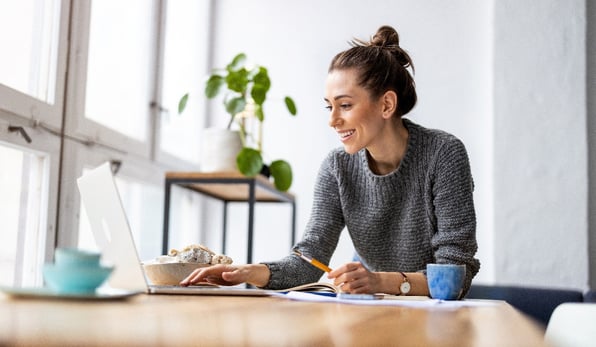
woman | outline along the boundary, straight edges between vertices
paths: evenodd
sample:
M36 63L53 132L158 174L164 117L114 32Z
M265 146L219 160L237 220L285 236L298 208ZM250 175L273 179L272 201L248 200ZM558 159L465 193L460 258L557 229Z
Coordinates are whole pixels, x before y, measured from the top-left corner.
M351 293L378 293L420 295L429 295L425 271L427 263L453 263L466 265L467 274L463 293L467 292L480 264L474 257L477 249L475 234L476 223L473 201L473 183L465 146L455 137L442 131L426 129L403 117L413 108L417 100L414 81L408 69L413 67L410 57L399 45L399 34L390 26L382 26L369 42L354 40L351 48L336 55L330 64L325 91L325 101L330 114L329 124L337 133L344 146L330 152L322 164L316 182L312 212L303 239L294 247L302 253L325 263L329 262L336 247L342 230L346 227L362 262L350 262L335 269L326 276L344 291ZM180 283L184 285L205 281L223 285L233 285L245 282L262 288L281 289L317 281L323 272L294 255L290 255L276 262L231 266L216 266L197 270Z

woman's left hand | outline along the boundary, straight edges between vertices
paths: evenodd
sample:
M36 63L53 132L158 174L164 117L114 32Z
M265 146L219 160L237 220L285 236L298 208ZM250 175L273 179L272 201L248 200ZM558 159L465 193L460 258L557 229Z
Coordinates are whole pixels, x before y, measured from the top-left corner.
M352 293L354 294L373 293L379 292L380 281L379 276L375 273L371 272L367 269L359 262L350 262L339 267L330 272L327 277L334 280L334 285L338 286L343 292Z

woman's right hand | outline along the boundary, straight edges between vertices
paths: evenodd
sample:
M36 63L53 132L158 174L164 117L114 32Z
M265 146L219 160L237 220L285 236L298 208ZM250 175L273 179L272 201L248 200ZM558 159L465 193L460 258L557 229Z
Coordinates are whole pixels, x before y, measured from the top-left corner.
M268 283L270 274L268 267L262 264L240 265L241 266L219 264L217 265L195 269L190 275L180 282L180 286L187 286L203 282L219 285L230 286L244 283L248 283L259 287L263 287Z

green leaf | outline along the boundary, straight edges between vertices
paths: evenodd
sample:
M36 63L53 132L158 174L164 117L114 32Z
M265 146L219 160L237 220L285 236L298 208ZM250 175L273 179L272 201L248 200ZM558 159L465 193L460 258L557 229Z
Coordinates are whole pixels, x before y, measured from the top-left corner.
M255 109L254 114L255 112L255 117L261 122L263 122L264 118L264 114L263 109L261 105L255 105Z
M229 114L233 116L240 112L244 110L246 103L245 99L241 97L235 97L233 98L228 100L224 102L226 110Z
M262 105L266 99L267 90L262 85L258 85L254 84L251 90L251 96L254 101L256 105Z
M219 75L211 75L206 84L205 90L205 94L208 98L212 98L218 95L220 91L222 86L224 85L225 81L223 77Z
M187 92L179 101L178 106L178 114L181 114L185 109L188 101L189 95Z
M238 53L233 59L231 63L227 65L226 69L229 71L239 70L238 69L245 65L247 57L244 53Z
M263 88L266 92L270 89L271 83L270 78L269 78L267 69L263 67L259 67L257 74L252 79L255 86L258 84L259 88Z
M292 98L288 96L286 96L284 100L287 108L290 113L290 114L295 116L297 113L297 109L295 104Z
M289 163L283 160L276 160L271 163L269 169L272 176L274 180L274 184L277 189L281 191L286 191L290 188L293 179L291 167Z
M225 78L229 90L235 91L244 95L246 91L249 81L248 76L248 72L244 67L236 71L230 71Z
M261 170L263 166L263 161L260 152L252 148L245 147L237 154L236 160L237 166L240 172L246 176L252 177L258 174Z

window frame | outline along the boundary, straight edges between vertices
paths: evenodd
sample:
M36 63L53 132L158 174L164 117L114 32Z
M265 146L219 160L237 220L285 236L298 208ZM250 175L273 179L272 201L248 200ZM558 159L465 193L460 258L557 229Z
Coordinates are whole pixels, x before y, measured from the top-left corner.
M151 160L153 156L153 144L155 140L154 127L156 115L155 108L147 105L147 121L151 125L147 126L146 141L139 141L117 131L97 123L85 117L86 83L88 59L91 11L91 2L81 1L72 1L73 20L70 30L71 42L70 59L71 65L69 70L66 111L65 133L82 141L95 142L134 155ZM159 15L160 2L156 1L152 10L155 18ZM148 88L155 89L156 76L155 68L151 80L155 83ZM157 23L151 30L156 38L159 28ZM151 65L156 67L158 59L154 55ZM157 52L159 48L156 43L152 51Z
M43 247L39 251L43 253L37 256L43 262L48 262L53 258L54 248L59 227L57 218L59 194L58 190L60 165L59 160L54 159L60 157L60 138L53 133L30 127L24 125L21 117L10 114L3 110L0 110L0 125L3 123L8 123L15 126L23 126L24 130L32 136L32 142L28 143L17 133L8 131L8 127L0 126L0 141L13 148L35 154L43 154L46 158L45 167L46 175L43 179L43 188L45 192L40 210L40 219L39 223L40 227L45 225L45 230L39 230L39 237L45 240ZM36 273L37 283L41 283L41 264L39 264ZM22 263L17 265L17 271L22 268ZM17 257L21 258L27 254L24 253Z
M84 118L87 61L91 3L83 1L61 0L60 11L55 89L55 102L50 104L0 84L0 140L10 145L39 153L47 153L48 171L47 185L48 189L45 217L47 227L44 231L45 241L43 258L46 263L52 261L55 247L75 247L78 241L80 212L80 199L76 181L85 166L94 167L108 160L118 160L122 162L122 175L139 182L162 186L165 171L197 171L197 163L193 163L159 149L160 130L160 117L164 116L158 101L148 106L148 134L146 142L141 142ZM159 19L151 29L156 37L152 65L154 69L150 87L155 100L160 100L161 86L161 64L163 56L166 0L156 0L153 13ZM17 132L8 132L8 126L21 126L32 139L30 144ZM211 12L213 5L211 0L205 7ZM37 270L41 280L41 265Z
M68 49L68 41L70 14L70 2L66 0L62 0L60 6L56 63L56 76L54 90L54 103L48 103L37 98L9 87L0 83L0 110L27 120L26 124L33 125L41 123L58 131L62 126L65 90Z

